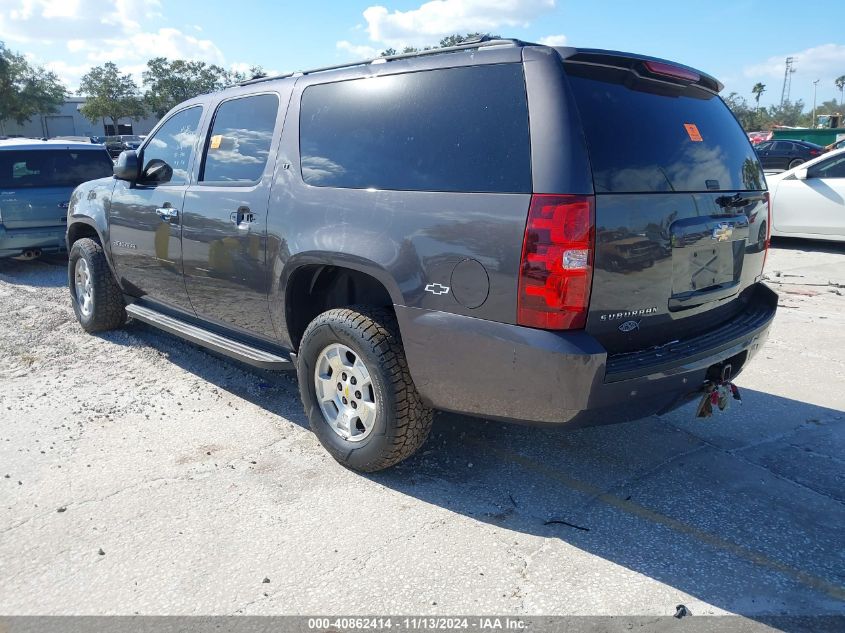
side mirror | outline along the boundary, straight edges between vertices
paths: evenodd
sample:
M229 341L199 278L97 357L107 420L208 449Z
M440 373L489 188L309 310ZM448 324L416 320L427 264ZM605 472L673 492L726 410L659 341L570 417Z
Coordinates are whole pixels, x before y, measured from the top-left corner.
M161 159L152 159L146 166L143 171L142 178L145 183L150 183L161 184L169 182L172 178L173 174L173 168Z
M797 170L796 169L795 175L794 173L796 179L801 180L806 180L808 177L808 168L802 168Z
M132 183L138 180L140 162L136 151L132 150L128 150L122 152L119 156L113 170L114 177L119 180L123 180Z

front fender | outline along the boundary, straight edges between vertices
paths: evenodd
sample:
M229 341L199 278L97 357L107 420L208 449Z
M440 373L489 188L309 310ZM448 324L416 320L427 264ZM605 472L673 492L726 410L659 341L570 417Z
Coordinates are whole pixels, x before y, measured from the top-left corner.
M81 226L92 227L99 237L102 246L108 255L110 261L111 247L109 236L109 213L115 181L112 177L108 177L83 183L73 191L68 207L66 235L68 250L77 236L82 233Z

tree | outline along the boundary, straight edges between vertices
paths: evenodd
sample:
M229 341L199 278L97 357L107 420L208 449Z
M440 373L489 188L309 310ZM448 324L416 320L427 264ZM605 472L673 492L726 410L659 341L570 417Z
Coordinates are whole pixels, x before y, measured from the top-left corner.
M804 114L804 104L802 100L794 102L787 101L782 105L768 107L768 114L771 120L772 126L778 125L787 126L796 126L801 127L810 125L812 114Z
M55 74L40 67L31 65L24 56L13 52L6 48L4 43L0 41L0 127L7 119L22 124L37 114L48 114L57 110L67 96L67 92Z
M427 46L421 49L410 46L404 46L402 53L406 54L435 49L457 46L471 39L486 37L492 39L498 39L502 36L496 35L492 35L484 33L475 32L464 34L453 34L442 38L437 46ZM389 57L397 54L396 49L391 47L379 53L381 57Z
M472 32L465 35L457 34L450 35L445 37L440 40L439 47L443 48L448 47L461 45L468 40L485 37L492 39L500 39L501 35L492 35L488 33Z
M836 78L834 82L836 87L840 93L840 101L839 99L840 104L845 103L845 100L843 100L843 91L845 91L845 75L842 75Z
M752 91L751 91L755 99L756 109L759 110L759 102L762 95L765 92L766 88L765 84L758 82L753 86Z
M754 131L758 129L759 122L759 118L754 110L749 107L745 99L736 92L732 92L723 99L735 116L745 131Z
M140 119L145 113L145 107L138 86L129 74L121 74L119 69L113 62L108 62L102 66L93 68L81 78L80 83L79 93L88 99L79 111L91 121L107 118L113 122L114 130L117 134L119 119L126 118Z
M242 78L238 75L219 66L199 61L188 61L179 59L171 61L163 57L158 57L147 61L147 69L142 73L143 85L147 88L143 99L150 111L160 118L176 105L193 97L218 90Z

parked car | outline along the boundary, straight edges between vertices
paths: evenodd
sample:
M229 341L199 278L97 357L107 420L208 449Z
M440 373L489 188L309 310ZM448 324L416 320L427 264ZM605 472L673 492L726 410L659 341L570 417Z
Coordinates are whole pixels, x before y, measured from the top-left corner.
M783 173L766 177L772 198L772 235L825 240L845 241L845 149L840 149L826 154Z
M762 142L770 140L772 136L772 131L757 131L755 132L749 132L747 135L752 144L756 145Z
M69 141L79 143L90 143L90 138L86 136L66 135L61 136L56 136L49 138L52 140Z
M117 157L121 152L130 149L137 149L143 140L137 135L118 135L116 136L106 136L104 143L109 152L113 157Z
M754 148L764 169L791 169L806 161L821 155L824 151L823 147L810 142L799 140L778 140L760 142Z
M106 136L91 136L90 138L90 142L96 144L105 144L106 138Z
M845 138L842 138L824 147L825 151L831 151L845 148Z
M82 182L108 175L112 170L112 161L102 146L62 141L39 141L27 139L0 140L0 258L19 257L33 258L45 253L65 251L66 210L74 188Z
M121 153L112 178L89 182L75 190L68 213L70 302L82 327L91 332L121 327L129 316L258 367L297 370L303 405L315 435L339 462L364 472L387 468L417 451L429 433L433 409L540 424L616 423L675 408L738 374L760 349L776 311L777 296L760 282L768 244L768 199L762 169L744 132L719 96L720 83L702 72L663 60L625 53L532 45L513 40L492 40L359 64L242 82L239 86L184 102L165 116L139 150ZM619 232L620 249L596 245L598 226ZM635 261L613 265L623 243L637 253Z

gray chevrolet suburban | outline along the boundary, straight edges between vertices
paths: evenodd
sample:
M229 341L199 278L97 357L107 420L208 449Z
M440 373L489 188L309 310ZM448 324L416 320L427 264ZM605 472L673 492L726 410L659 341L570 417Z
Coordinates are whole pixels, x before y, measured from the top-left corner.
M88 182L76 189L68 209L69 281L72 305L83 328L91 332L119 327L131 316L220 353L264 369L296 369L305 411L317 437L338 462L363 472L384 469L413 454L427 438L434 409L531 423L579 425L620 422L671 410L737 375L762 346L775 313L777 296L760 282L769 243L769 204L762 169L742 129L718 95L722 84L698 70L663 60L613 51L544 46L499 39L250 81L185 102L167 114L138 150L121 153L112 177Z

